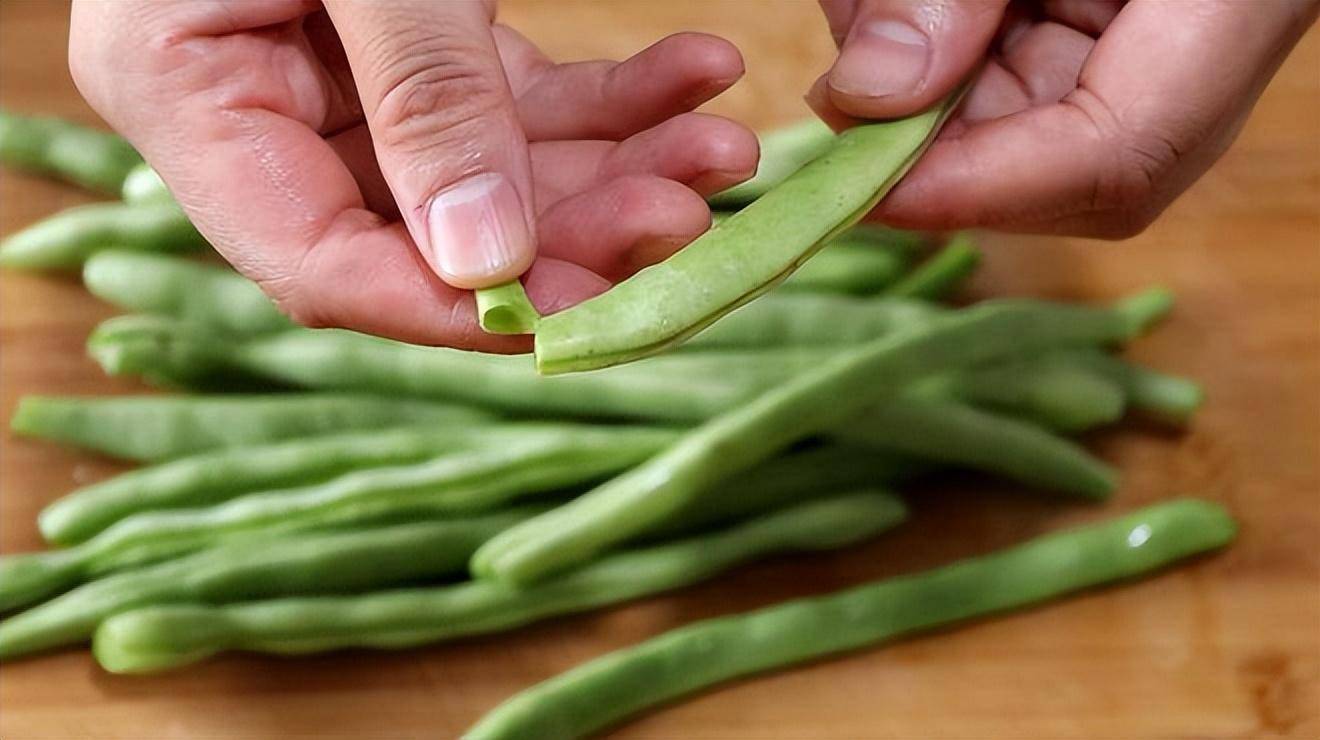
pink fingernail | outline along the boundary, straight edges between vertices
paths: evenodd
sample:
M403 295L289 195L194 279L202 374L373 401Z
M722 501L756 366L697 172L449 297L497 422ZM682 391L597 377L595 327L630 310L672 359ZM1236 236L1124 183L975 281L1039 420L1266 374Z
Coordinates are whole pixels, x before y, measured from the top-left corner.
M925 77L929 58L929 39L919 29L905 22L890 20L882 20L868 23L856 29L829 75L829 84L835 91L859 97L880 97L914 92Z
M519 195L508 179L498 173L482 173L463 180L437 193L426 208L426 225L429 244L423 247L424 255L431 266L444 281L458 288L484 287L516 278L531 264L534 248Z

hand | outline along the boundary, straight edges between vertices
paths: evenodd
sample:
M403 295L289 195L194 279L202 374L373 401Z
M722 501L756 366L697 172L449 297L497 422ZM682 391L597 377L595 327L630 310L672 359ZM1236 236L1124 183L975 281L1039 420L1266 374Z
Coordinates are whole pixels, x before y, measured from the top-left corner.
M807 96L814 109L837 129L855 118L888 118L911 114L935 103L973 72L976 79L958 115L913 170L872 215L901 228L946 229L981 226L1008 230L1122 238L1141 232L1227 149L1280 63L1317 16L1317 0L1035 0L821 0L840 52L838 60Z
M477 327L471 289L523 276L530 296L541 312L552 312L591 296L648 263L664 257L709 227L704 196L751 176L758 158L755 136L732 121L689 112L739 79L743 65L736 48L717 38L696 34L673 35L621 63L553 64L510 28L491 25L490 5L472 0L372 3L306 1L174 3L78 1L72 15L69 66L87 101L145 154L199 228L236 268L259 283L293 318L307 325L345 327L408 341L498 351L527 350L528 338L487 336Z

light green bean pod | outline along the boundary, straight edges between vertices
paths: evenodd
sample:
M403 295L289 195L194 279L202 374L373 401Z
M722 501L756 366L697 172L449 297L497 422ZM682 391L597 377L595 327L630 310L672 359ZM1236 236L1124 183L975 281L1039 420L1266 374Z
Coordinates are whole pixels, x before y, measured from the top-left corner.
M136 607L175 603L223 603L258 598L325 593L346 593L451 575L462 570L472 551L486 539L537 510L526 508L475 517L411 523L327 533L292 533L270 542L225 544L174 560L114 574L85 584L50 601L0 622L0 661L90 639L97 624L110 615Z
M222 607L172 606L143 608L114 616L99 625L94 640L94 653L104 669L121 674L154 671L193 662L222 651L235 649L294 654L349 647L398 648L511 629L553 616L581 612L701 582L748 561L777 552L831 550L869 539L901 522L907 515L901 502L888 495L871 493L844 496L792 506L722 529L665 544L613 554L558 579L523 590L485 581L466 582L446 587L399 590L353 597L284 599Z
M871 583L819 597L793 600L748 613L701 621L663 634L635 646L604 655L519 693L494 709L463 735L468 740L568 740L592 735L640 711L723 682L893 640L914 633L1029 606L1092 587L1146 574L1185 558L1228 545L1236 534L1236 523L1218 504L1187 499L1152 506L1108 521L1040 537L1018 546L919 573Z

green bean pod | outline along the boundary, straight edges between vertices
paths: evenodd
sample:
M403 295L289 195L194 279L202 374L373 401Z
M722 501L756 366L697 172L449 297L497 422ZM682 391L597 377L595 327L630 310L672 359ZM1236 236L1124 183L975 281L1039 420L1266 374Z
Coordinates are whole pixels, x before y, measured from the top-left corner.
M206 241L192 225L185 214L173 203L140 204L98 203L67 209L12 234L0 242L0 266L33 270L76 270L94 253L110 248L147 252L179 252L198 251L206 246Z
M120 316L101 323L89 341L89 351L110 375L141 375L151 381L180 385L224 378L250 382L255 378L310 389L366 392L458 401L525 416L561 415L585 418L653 419L678 423L702 419L741 403L796 372L819 362L819 352L794 348L752 352L728 351L655 358L642 365L560 378L538 377L530 357L482 354L443 348L417 346L340 330L295 330L230 342L179 321L153 316Z
M134 312L164 315L227 334L241 336L274 332L291 328L294 324L281 313L255 283L226 267L165 255L109 250L94 254L83 267L83 283L92 294L117 306Z
M1062 347L1103 344L1129 338L1146 314L1135 312L1145 301L1128 299L1115 309L1090 309L1010 301L990 302L836 355L739 408L706 422L662 453L567 504L506 531L484 545L473 558L473 574L525 585L557 570L584 562L602 549L646 531L732 473L753 466L799 439L843 425L858 406L877 402L922 377Z
M909 118L857 126L837 136L826 152L801 168L758 199L663 262L644 269L600 295L542 319L535 340L537 370L549 374L581 371L628 362L679 344L719 318L781 282L835 236L861 219L903 176L929 144L961 98L961 90L927 111Z
M791 506L724 529L642 549L615 553L555 580L523 590L480 580L442 587L399 590L358 596L282 599L221 607L187 606L148 607L115 615L97 627L93 651L103 668L118 674L154 671L193 662L222 651L236 649L280 653L308 653L348 647L397 648L507 630L554 616L581 612L701 582L748 561L777 552L831 550L867 540L903 521L906 509L896 498L881 494L857 494Z
M82 126L53 117L31 117L0 111L0 165L11 167L61 179L98 192L117 196L131 169L142 161L140 156L126 140L112 133Z
M1018 546L924 572L875 582L819 597L795 600L748 613L701 621L663 634L632 647L606 654L515 695L485 716L463 736L468 740L496 740L534 737L544 740L566 740L594 734L640 711L726 681L880 643L974 618L1020 609L1091 587L1146 574L1182 559L1227 545L1235 537L1236 523L1220 506L1204 501L1180 500L1149 507L1105 522L1040 537Z
M1079 446L1036 425L955 402L899 397L892 397L875 403L859 416L838 427L836 437L849 443L874 447L889 453L908 455L920 460L964 467L997 474L1047 490L1071 494L1088 499L1106 499L1117 486L1118 472L1092 456Z
M214 504L250 492L319 482L352 470L410 463L479 444L481 437L474 426L449 424L351 432L247 446L221 448L134 470L74 491L44 507L37 522L44 538L51 543L68 546L84 541L124 517L145 511L196 507Z
M489 421L490 415L470 408L415 400L333 393L304 393L263 395L74 397L24 396L11 420L11 429L19 435L55 441L136 461L161 461L215 449L245 446L335 432L428 424L458 426Z
M536 509L522 509L468 518L419 522L341 532L294 534L257 546L246 542L223 545L170 561L108 576L78 587L50 601L0 622L0 661L90 639L97 624L110 615L136 607L175 603L222 603L259 598L327 593L346 593L451 575L463 569L469 556L482 541L531 514Z
M669 430L618 427L576 428L561 424L525 424L516 429L490 430L480 449L455 451L421 463L361 470L311 486L247 494L212 507L146 512L124 518L90 539L65 550L0 556L0 611L19 607L109 572L167 559L237 538L333 528L416 516L455 515L498 508L516 499L593 483L634 465L660 449L677 434Z

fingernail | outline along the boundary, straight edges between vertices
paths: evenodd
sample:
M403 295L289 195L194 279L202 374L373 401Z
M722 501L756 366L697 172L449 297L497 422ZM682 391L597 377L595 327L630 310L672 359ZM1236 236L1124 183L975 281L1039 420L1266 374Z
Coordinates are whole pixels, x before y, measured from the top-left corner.
M829 76L829 86L840 93L860 97L879 97L908 93L917 89L926 74L929 58L929 39L923 32L908 23L892 20L880 20L867 23L854 30Z
M482 173L463 180L437 193L426 208L426 229L429 243L422 248L429 264L446 283L461 288L483 287L515 278L531 264L533 245L519 195L508 179L498 173Z

